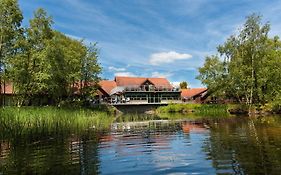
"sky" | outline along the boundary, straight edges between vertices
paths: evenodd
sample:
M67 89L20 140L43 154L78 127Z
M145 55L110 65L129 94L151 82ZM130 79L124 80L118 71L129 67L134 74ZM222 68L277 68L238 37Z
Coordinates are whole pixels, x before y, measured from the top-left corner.
M102 78L108 79L112 79L116 76L165 77L176 84L182 81L187 81L191 88L203 86L200 81L196 79L198 72L198 68L204 64L205 57L209 55L216 54L216 47L224 43L229 36L237 33L245 21L246 17L254 13L262 15L264 22L270 22L271 26L270 36L278 35L281 36L281 1L253 0L138 0L19 0L20 7L24 16L23 25L27 27L30 19L33 17L33 12L40 7L45 9L54 21L53 28L66 34L67 36L78 39L83 39L86 44L98 42L99 53L99 61L103 69Z

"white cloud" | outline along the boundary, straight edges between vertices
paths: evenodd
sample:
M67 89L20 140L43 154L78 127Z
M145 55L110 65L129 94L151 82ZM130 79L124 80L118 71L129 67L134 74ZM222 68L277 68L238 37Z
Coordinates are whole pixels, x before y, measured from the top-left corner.
M165 63L171 63L175 61L180 60L190 59L192 56L192 55L185 53L181 54L183 53L178 53L174 51L169 51L171 52L163 52L155 53L150 56L150 61L149 59L150 64L155 65L157 65Z
M118 68L113 66L109 66L108 69L111 71L122 72L126 71L126 68Z
M135 73L129 72L117 72L113 75L117 76L121 76L130 77L135 77L138 75L133 74Z
M153 77L166 78L172 76L173 74L168 72L164 73L162 73L155 71L156 72L152 72L151 76Z

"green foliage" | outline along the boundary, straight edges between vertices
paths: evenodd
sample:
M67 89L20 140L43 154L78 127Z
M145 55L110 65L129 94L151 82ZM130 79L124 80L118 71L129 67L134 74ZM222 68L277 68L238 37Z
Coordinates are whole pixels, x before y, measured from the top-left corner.
M228 110L228 106L226 105L220 104L222 105L218 104L205 104L200 106L196 108L195 109L195 114L200 116L219 117L225 117L229 116Z
M100 71L101 73L101 68L98 62L98 50L96 47L96 43L94 44L89 44L91 45L87 47L87 54L83 57L82 58L82 66L81 73L82 75L81 80L85 82L83 85L82 90L82 95L86 97L91 97L91 95L96 95L95 92L98 87L99 86L97 86L100 79L99 76Z
M207 56L203 67L199 68L199 71L200 75L196 78L202 81L202 85L203 84L208 86L208 90L214 95L219 96L224 96L223 91L220 90L226 87L225 82L224 83L225 73L224 64L220 61L218 56Z
M58 104L62 101L76 99L78 94L80 101L84 102L93 96L94 96L97 89L97 85L101 68L98 62L98 50L96 44L85 45L82 40L79 41L66 36L64 34L52 29L53 20L47 13L45 10L40 8L34 14L34 18L30 20L30 26L26 28L20 37L9 39L17 43L17 52L9 59L7 69L7 75L14 85L18 96L18 105L38 105L37 100L39 98L45 97L48 104ZM9 30L14 29L16 32L21 25L22 16L19 9L14 10L17 6L17 1L4 1L8 5L12 5L6 2L14 2L14 6L7 15L9 20L16 15L15 12L19 13L17 17L18 20L13 23L16 27L13 27L11 23ZM8 37L11 35L15 35L15 33L3 33L1 27L1 36ZM10 43L9 50L14 49ZM7 23L3 26L9 26Z
M17 93L22 95L23 103L30 104L31 100L36 96L39 96L48 93L49 81L51 77L50 72L51 67L47 53L54 34L51 28L52 20L43 9L38 9L34 14L34 18L30 20L30 27L26 29L25 37L23 42L21 46L24 50L16 57L11 62L11 67L13 76L13 82L17 88Z
M198 116L208 116L212 117L219 116L227 116L229 115L228 111L228 107L227 105L207 104L168 104L170 105L158 107L156 111L158 114L171 113L193 113Z
M5 83L8 77L9 68L10 66L9 62L15 55L18 52L19 48L19 39L22 37L23 33L23 28L21 27L21 23L23 18L22 13L19 8L19 6L16 0L0 0L0 54L0 89ZM3 104L3 100L1 95L1 91L0 90L1 102L0 100L0 105Z
M187 89L188 87L188 83L185 81L184 81L180 83L180 88L183 89Z
M158 107L157 109L157 113L172 113L185 112L189 112L193 110L197 107L201 106L201 104L168 104L170 105Z
M67 108L63 109L51 107L33 108L35 107L23 107L19 108L15 107L7 107L0 110L0 126L1 132L0 136L2 140L9 139L13 139L31 135L35 133L39 135L44 135L65 134L72 134L74 133L79 134L79 132L89 129L100 130L108 129L114 118L109 116L106 112L99 112L88 109L81 109L77 108L73 109Z
M281 114L281 94L279 95L277 95L275 99L274 100L268 104L264 106L269 108L267 108L268 111L272 111L276 113Z
M228 111L232 112L236 114L247 114L249 109L249 107L245 104L241 103L243 104L228 104Z
M224 44L218 47L218 52L221 57L215 56L207 57L204 66L199 69L200 74L197 78L202 81L203 84L207 85L209 91L214 93L217 96L233 99L245 104L250 107L253 104L264 104L274 100L276 98L276 94L281 90L280 80L281 76L280 71L281 73L281 42L278 37L270 38L267 36L271 26L268 23L262 24L260 16L254 14L249 16L239 34L231 36Z

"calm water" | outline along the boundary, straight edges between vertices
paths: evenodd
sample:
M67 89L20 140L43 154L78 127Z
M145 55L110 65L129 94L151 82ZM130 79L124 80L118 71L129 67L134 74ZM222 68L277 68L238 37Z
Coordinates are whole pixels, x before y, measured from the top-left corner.
M127 122L119 122L124 120L122 119L117 120L117 122L112 124L111 129L100 132L90 129L75 134L67 133L55 133L48 135L32 133L28 137L18 138L12 138L0 141L0 174L271 174L281 174L281 117L275 117L259 117L253 118L239 117L235 117L220 119L198 119L175 121L161 120L137 121L131 122L126 119Z

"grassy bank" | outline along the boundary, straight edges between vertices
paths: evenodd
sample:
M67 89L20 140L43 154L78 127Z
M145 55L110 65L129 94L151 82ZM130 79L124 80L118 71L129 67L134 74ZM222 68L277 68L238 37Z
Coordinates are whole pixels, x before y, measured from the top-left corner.
M158 108L157 107L156 113L160 114L167 113L192 113L199 116L225 116L229 115L228 111L228 107L227 105L209 104L170 104L167 106L162 106Z
M42 136L43 135L70 134L78 134L82 131L89 129L98 130L103 130L109 128L111 123L114 119L114 117L105 112L87 109L63 109L52 107L20 107L22 108L14 107L7 107L0 110L0 135L1 139L17 138L19 136L38 135Z

